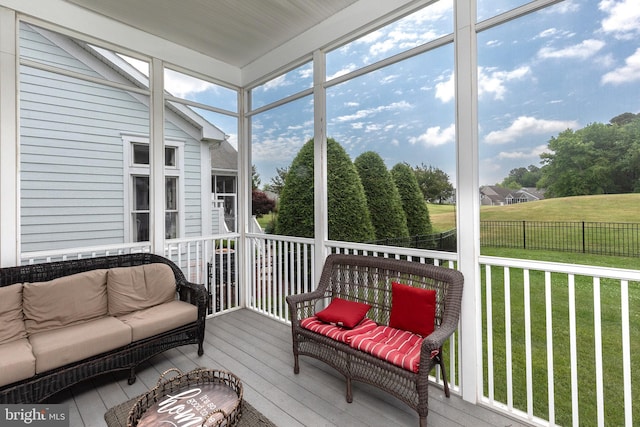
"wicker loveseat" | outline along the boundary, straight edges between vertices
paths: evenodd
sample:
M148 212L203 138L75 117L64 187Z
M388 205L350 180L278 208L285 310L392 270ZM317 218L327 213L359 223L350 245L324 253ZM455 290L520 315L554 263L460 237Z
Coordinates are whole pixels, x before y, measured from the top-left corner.
M459 319L463 282L463 275L456 270L415 262L367 256L334 254L327 257L317 289L313 292L286 297L290 312L293 338L294 372L299 373L299 355L310 356L327 363L346 377L346 401L352 402L352 381L365 382L384 390L403 401L418 412L421 426L425 426L428 409L428 376L436 364L441 365L445 394L450 396L442 356L442 346L455 330ZM433 332L424 336L396 328L393 323L398 323L398 316L416 315L419 322L428 310L410 313L392 312L392 306L401 300L395 289L406 289L410 292L430 293L433 300L432 311L428 321ZM342 327L342 323L328 323L317 318L328 304L327 310L337 301L365 304L366 317L350 329Z
M170 260L154 254L138 253L45 263L5 268L0 269L0 381L0 403L38 403L61 390L82 381L106 372L129 370L129 385L135 381L135 369L142 362L168 349L187 344L198 344L198 354L202 356L207 300L205 286L188 282L179 268Z

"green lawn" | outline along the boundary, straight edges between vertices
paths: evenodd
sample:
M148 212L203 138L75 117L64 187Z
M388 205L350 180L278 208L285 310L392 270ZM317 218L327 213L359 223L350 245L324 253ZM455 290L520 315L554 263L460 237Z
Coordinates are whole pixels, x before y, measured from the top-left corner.
M621 295L620 282L602 278L600 285L600 303L603 334L602 339L605 412L606 425L624 425L624 415L621 409L624 400L622 362ZM592 278L575 276L575 299L577 342L579 414L581 426L597 425L595 377L594 287ZM552 322L552 337L556 423L570 426L572 413L569 326L569 299L567 275L553 273L550 282ZM546 309L545 273L535 271L530 273L532 371L533 381L534 415L547 419L548 412ZM524 273L519 269L511 269L509 275L513 379L514 406L526 412L526 362L525 358ZM506 377L505 282L503 268L491 267L495 399L506 403ZM567 253L515 250L484 249L483 253L494 256L537 259L566 263L575 263L624 268L638 268L638 258L623 258ZM640 282L629 282L629 299L632 369L632 384L634 401L640 396L640 298ZM486 288L484 267L482 271L483 337L483 357L486 363L487 351L487 322L485 302ZM640 425L640 407L634 406L633 425ZM485 366L485 393L487 393L487 371Z
M600 222L640 222L640 194L631 194L584 196L551 199L505 206L481 206L480 211L480 219L484 221L577 221ZM455 228L455 205L447 205L427 204L434 231L439 232Z
M548 419L548 357L553 357L554 373L554 403L557 425L572 425L572 401L569 326L569 296L567 275L551 274L552 354L547 353L545 273L530 272L531 341L534 415ZM546 200L508 206L481 206L480 219L486 221L541 221L640 222L640 194L586 196ZM602 336L605 423L609 426L624 425L622 356L621 297L620 282L602 278L600 282L600 301ZM595 426L597 422L595 374L594 292L593 278L575 276L575 305L579 412L580 426ZM519 269L511 269L509 275L513 388L513 405L526 412L527 393L526 386L524 272ZM492 267L492 314L495 399L507 403L507 393L505 307L505 281L503 268ZM481 247L482 255L638 270L640 266L640 258L593 255L579 253ZM640 398L640 282L629 282L629 298L632 381L633 402ZM450 205L428 205L434 230L441 231L455 228L455 207ZM485 394L488 394L487 349L487 324L485 300L486 291L485 272L483 267L481 288L482 294L483 349ZM634 404L633 425L640 425L640 405Z

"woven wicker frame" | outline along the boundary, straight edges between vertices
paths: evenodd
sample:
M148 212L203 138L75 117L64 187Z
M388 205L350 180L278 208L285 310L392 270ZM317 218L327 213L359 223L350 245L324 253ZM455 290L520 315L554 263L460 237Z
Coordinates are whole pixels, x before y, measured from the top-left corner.
M426 426L428 406L429 373L438 363L442 370L446 396L450 395L442 355L442 346L457 328L461 307L461 301L464 278L459 271L442 267L401 260L355 255L332 254L327 257L317 289L312 292L287 297L292 327L294 363L294 373L299 373L299 355L309 356L324 361L346 377L346 400L352 402L352 381L361 381L377 387L398 398L418 412L421 426ZM436 329L422 342L419 373L414 373L327 337L300 327L300 320L312 316L335 296L372 305L367 316L381 325L388 325L390 319L393 280L416 287L436 290ZM440 350L439 355L433 359L429 356L435 350Z
M164 351L179 346L189 344L198 344L198 355L203 355L203 347L207 298L206 288L202 285L195 284L187 281L180 268L171 261L158 255L146 253L137 253L27 265L0 269L0 286L8 286L16 283L41 282L77 273L98 269L133 266L154 263L164 263L172 268L176 281L177 290L180 300L190 303L198 307L198 316L197 321L151 337L133 342L126 346L77 362L39 374L27 379L0 387L0 403L38 403L66 388L85 380L107 372L130 370L129 385L135 381L135 369L139 364Z

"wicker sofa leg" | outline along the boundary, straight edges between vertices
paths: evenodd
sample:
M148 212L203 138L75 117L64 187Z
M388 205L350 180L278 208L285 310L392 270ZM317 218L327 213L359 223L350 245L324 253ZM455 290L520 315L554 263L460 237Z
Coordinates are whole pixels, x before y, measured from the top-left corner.
M298 355L296 354L294 354L294 374L299 374L300 370L299 363Z
M352 383L351 378L347 377L346 378L346 400L348 403L352 403L353 399L352 387Z
M420 427L427 427L427 418L426 416L424 417L420 417L420 419L419 423Z
M450 393L447 378L445 365L441 355L442 355L442 348L440 348L440 350L438 354L435 358L436 363L440 366L445 395L448 399L450 397Z
M136 379L135 367L131 367L130 370L128 381L128 384L131 385L135 383Z

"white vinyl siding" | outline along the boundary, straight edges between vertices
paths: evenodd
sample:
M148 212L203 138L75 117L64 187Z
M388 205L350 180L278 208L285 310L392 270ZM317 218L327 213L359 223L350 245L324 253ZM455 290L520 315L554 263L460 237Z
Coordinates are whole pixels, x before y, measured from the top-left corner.
M185 184L180 187L184 190L184 210L179 213L184 216L184 235L179 237L189 237L202 235L202 206L201 179L211 179L208 177L201 177L201 156L200 143L191 138L191 143L186 143L183 150L184 160L183 174ZM165 137L168 139L184 139L188 136L173 123L169 121L165 121Z
M22 65L20 69L20 226L21 252L27 252L124 243L130 241L130 236L125 234L124 218L130 214L125 208L125 185L129 185L129 176L125 176L122 134L149 135L149 99L143 95ZM184 205L180 206L180 214L185 216L186 236L201 234L201 171L200 158L201 142L192 136L199 134L194 126L175 113L167 114L167 138L184 140ZM20 51L24 57L68 70L98 77L86 64L90 63L96 67L108 67L105 63L83 51L83 61L78 60L26 25L21 27ZM122 83L131 84L121 75ZM104 71L113 75L113 69Z

